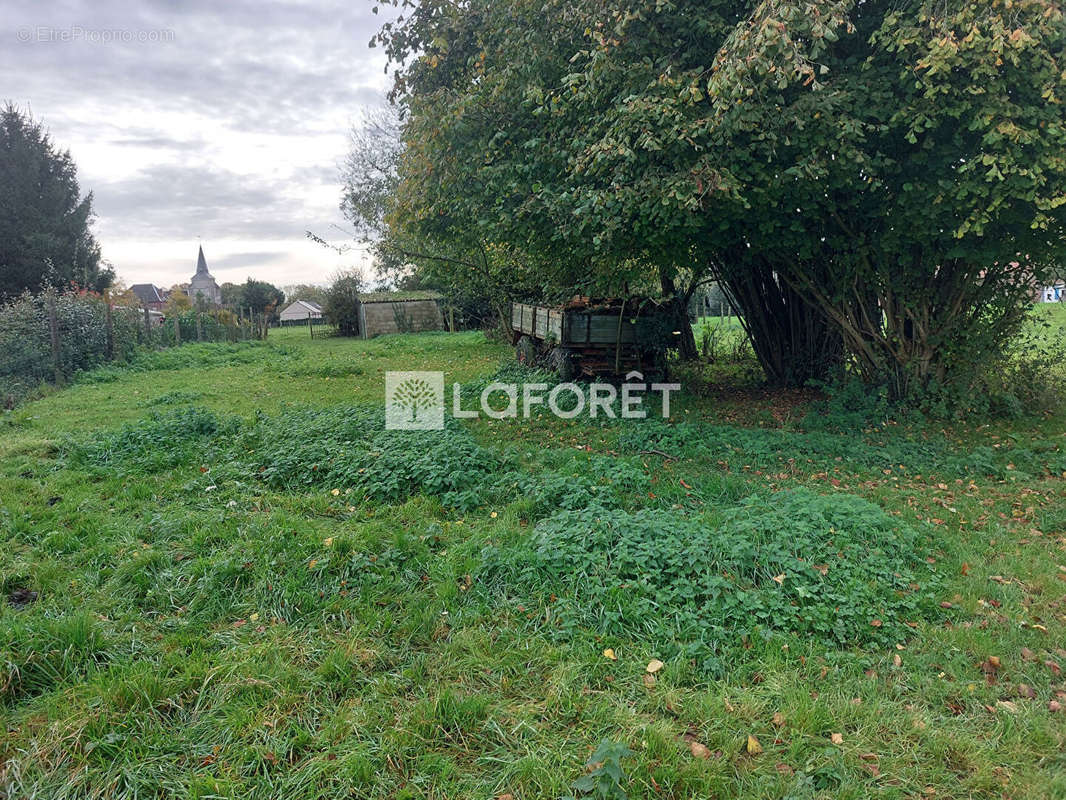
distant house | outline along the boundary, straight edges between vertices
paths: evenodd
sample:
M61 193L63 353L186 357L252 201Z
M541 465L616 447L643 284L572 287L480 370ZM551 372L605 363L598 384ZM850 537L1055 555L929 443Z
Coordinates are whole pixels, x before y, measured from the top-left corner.
M130 287L130 291L136 296L142 307L146 307L151 310L158 311L162 310L167 300L167 293L162 289L151 284L135 284Z
M1039 301L1046 303L1062 302L1066 301L1066 283L1060 281L1054 285L1045 287L1041 290Z
M314 321L320 321L323 315L321 307L314 302L302 300L296 300L283 309L280 313L280 323L283 325L290 325L302 323L306 323L309 318Z
M435 292L423 291L403 292L378 292L359 294L358 299L359 336L366 339L385 334L444 330L444 324L440 305L441 295Z

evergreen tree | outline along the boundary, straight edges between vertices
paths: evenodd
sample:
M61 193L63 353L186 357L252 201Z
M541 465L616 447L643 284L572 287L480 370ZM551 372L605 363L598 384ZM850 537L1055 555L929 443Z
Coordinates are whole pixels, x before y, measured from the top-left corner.
M100 248L90 229L92 218L92 194L81 195L74 163L69 152L58 150L41 123L8 102L0 111L0 301L11 298L25 291L36 292L49 286L63 287L75 285L97 291L105 289L115 280L111 267L101 263Z

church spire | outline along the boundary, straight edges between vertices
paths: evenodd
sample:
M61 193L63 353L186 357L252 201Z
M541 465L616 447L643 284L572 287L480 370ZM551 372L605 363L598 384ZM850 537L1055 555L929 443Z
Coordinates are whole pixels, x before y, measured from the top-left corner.
M196 272L196 275L209 275L205 257L203 252L202 245L199 248Z

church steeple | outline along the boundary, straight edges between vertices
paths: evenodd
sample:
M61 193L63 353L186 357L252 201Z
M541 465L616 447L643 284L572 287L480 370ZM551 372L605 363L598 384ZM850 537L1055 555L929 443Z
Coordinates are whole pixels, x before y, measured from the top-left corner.
M209 274L203 250L201 245L199 249L196 272L196 276L208 276Z
M193 299L200 298L205 301L216 306L221 305L221 290L214 278L209 272L201 244L199 248L196 271L189 284L188 296Z

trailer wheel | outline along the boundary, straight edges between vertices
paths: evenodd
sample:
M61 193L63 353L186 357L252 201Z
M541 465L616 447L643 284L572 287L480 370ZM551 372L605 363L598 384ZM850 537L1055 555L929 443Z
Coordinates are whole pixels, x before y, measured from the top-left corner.
M550 352L548 362L561 382L570 382L574 377L575 373L574 360L569 350L562 347L556 347Z
M526 335L524 335L519 338L515 348L516 354L516 360L521 364L532 366L536 359L537 355L537 348L532 338Z

